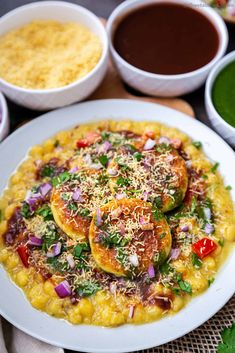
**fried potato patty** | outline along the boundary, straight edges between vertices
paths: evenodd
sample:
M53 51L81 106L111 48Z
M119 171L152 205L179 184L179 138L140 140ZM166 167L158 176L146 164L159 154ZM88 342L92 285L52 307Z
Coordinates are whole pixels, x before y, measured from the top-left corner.
M138 199L124 199L120 200L114 200L96 210L91 223L89 234L89 240L93 257L99 267L103 270L118 276L135 276L144 272L148 272L149 268L158 265L160 258L163 262L169 254L171 247L171 234L167 223L163 215L158 212L155 214L151 204Z
M111 195L107 181L102 171L88 170L83 170L73 174L75 175L69 180L53 188L51 196L51 208L56 223L68 236L75 240L87 240L88 236L90 223L94 210L105 202L108 202Z
M128 149L120 148L109 165L107 171L110 181L110 187L112 191L118 198L127 197L134 197L150 202L155 206L159 208L162 212L166 212L175 208L180 205L185 196L188 184L188 175L186 165L184 160L174 148L161 144L157 144L154 148L147 150L138 150L134 147Z

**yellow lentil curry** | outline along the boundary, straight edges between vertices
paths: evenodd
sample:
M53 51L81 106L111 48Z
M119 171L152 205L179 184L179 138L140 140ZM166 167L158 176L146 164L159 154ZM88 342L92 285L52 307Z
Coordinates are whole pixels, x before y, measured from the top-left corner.
M15 283L22 288L32 306L53 316L65 319L74 324L86 323L96 325L115 326L127 323L141 324L159 319L166 315L178 312L190 299L206 290L212 283L221 264L225 259L235 239L235 228L233 204L229 194L229 187L225 187L217 170L218 164L212 165L205 157L201 143L190 139L178 130L158 123L124 121L120 122L108 121L75 127L68 131L62 131L42 144L34 146L11 179L0 201L1 216L0 231L0 260Z
M96 65L101 57L102 47L99 38L87 28L77 23L62 23L50 20L38 21L31 22L0 37L0 77L6 81L17 86L30 89L50 89L65 86L87 75Z

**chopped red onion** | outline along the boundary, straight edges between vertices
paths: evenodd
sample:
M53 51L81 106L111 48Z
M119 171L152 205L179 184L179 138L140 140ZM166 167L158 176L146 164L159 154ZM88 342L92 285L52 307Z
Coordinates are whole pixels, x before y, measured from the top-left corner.
M140 219L140 224L142 225L146 223L144 217L141 216Z
M170 139L167 137L163 136L161 137L160 137L158 142L161 144L164 144L169 145L170 143Z
M108 152L112 145L111 144L109 141L105 141L102 146L102 152L106 153L107 152Z
M32 197L32 193L31 190L28 190L26 193L25 197L25 201L30 198Z
M62 245L61 242L59 242L55 244L53 251L55 256L59 255L60 254Z
M125 227L124 223L120 223L119 226L120 234L123 235L125 234Z
M117 170L113 168L109 168L111 169L107 169L109 170L107 171L110 176L116 176L118 174L118 170Z
M153 148L156 144L156 141L151 139L148 139L145 144L143 148L143 150L149 150Z
M214 232L214 226L209 223L207 223L204 228L205 233L209 235Z
M151 264L148 269L148 273L150 278L154 278L155 276L155 270L153 265Z
M99 163L92 163L90 166L92 169L99 170L103 168L101 164Z
M71 288L67 280L64 280L55 287L55 290L57 294L60 298L64 298L71 295Z
M192 168L192 161L191 160L187 160L185 163L187 168L190 169Z
M139 265L138 257L136 253L131 255L130 254L129 259L130 263L135 267L138 267Z
M44 241L40 238L38 238L34 236L29 236L29 239L28 244L35 246L41 246L43 242Z
M170 155L167 155L166 159L168 162L172 162L174 159L173 155L172 154L168 154Z
M211 210L209 207L205 207L204 209L203 207L203 212L205 216L206 219L209 220L210 220L212 215Z
M177 138L172 138L174 139L170 139L170 143L175 149L179 149L181 146L182 145L182 141L181 140Z
M75 262L72 254L68 254L66 258L69 265L72 270L75 266Z
M86 154L88 155L85 155L83 159L84 159L85 162L89 165L90 165L92 164L92 160L90 154Z
M187 225L183 225L180 227L180 231L184 232L188 232L189 230L189 226Z
M143 195L143 200L146 201L147 201L148 197L148 192L144 192Z
M117 289L116 283L110 283L110 284L109 288L111 293L115 295L116 293L116 287Z
M131 305L129 309L129 316L128 314L129 318L133 318L134 315L135 305Z
M78 172L78 167L73 167L75 168L70 169L69 173L71 173L71 174L76 172L77 170Z
M41 200L41 194L40 197L30 197L30 198L26 200L26 202L29 206L31 212L35 211L37 207L38 202Z
M96 213L96 223L98 227L101 226L102 222L101 213L100 208L97 208Z
M72 197L74 201L81 201L81 192L80 188L78 188L73 192Z
M115 194L117 195L115 196L117 200L120 200L126 198L126 194L124 193L117 193L119 194Z
M39 190L42 196L45 197L52 189L52 185L49 183L45 183L41 185L40 184Z
M170 258L173 260L177 260L180 254L181 250L178 248L173 249L172 247L170 254Z

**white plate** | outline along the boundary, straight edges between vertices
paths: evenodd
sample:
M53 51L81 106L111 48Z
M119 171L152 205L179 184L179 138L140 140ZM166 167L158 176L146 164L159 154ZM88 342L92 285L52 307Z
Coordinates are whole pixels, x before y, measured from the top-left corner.
M192 300L185 308L175 315L153 323L135 326L131 325L126 325L116 328L106 328L82 325L74 326L63 320L54 318L31 307L21 290L9 280L5 270L0 269L0 312L4 317L18 328L39 339L57 346L84 352L117 353L134 351L159 345L175 339L198 327L218 311L229 299L235 291L235 278L234 274L235 252L233 251L228 260L220 270L213 285L203 294ZM156 104L139 102L127 100L100 100L76 105L48 113L20 128L3 142L0 147L1 158L0 163L1 176L0 185L0 193L4 188L8 178L25 156L30 147L48 138L60 130L67 129L77 124L104 119L125 119L157 121L179 128L193 138L202 142L205 152L210 159L220 163L220 171L224 177L225 184L233 185L235 178L235 161L234 152L217 134L198 121L179 112ZM235 193L233 188L232 195L235 201Z

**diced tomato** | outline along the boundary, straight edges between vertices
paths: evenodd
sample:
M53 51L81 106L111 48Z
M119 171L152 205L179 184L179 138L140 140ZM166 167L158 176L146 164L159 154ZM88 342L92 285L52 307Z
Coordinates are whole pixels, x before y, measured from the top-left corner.
M79 140L78 140L76 144L77 148L84 148L88 146L89 146L88 140L86 139L81 139Z
M24 245L20 245L17 249L17 251L19 255L24 266L27 268L29 267L29 261L28 263L29 256L27 247Z
M155 139L155 134L156 136L155 132L151 131L147 131L144 133L145 137L153 139Z
M84 148L89 146L93 144L94 143L98 142L101 137L101 135L99 133L95 132L89 132L86 136L85 138L78 140L76 144L77 148Z
M192 251L201 259L208 255L217 248L217 247L216 243L212 240L208 238L203 238L201 239L192 245Z

